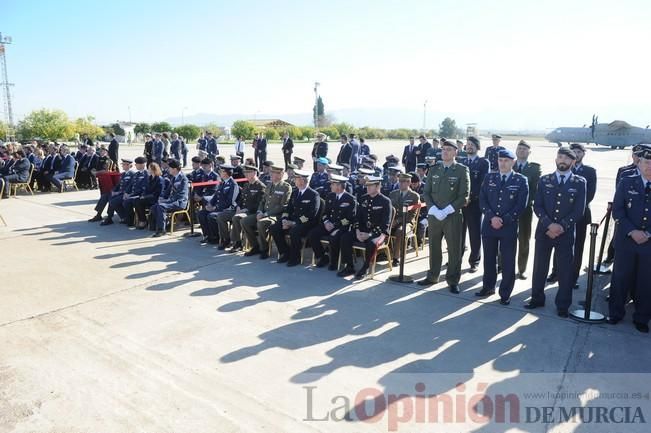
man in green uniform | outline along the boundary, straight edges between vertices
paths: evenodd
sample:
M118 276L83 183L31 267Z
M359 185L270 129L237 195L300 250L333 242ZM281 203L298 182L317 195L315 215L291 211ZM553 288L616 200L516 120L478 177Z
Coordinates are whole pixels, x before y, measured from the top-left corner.
M404 206L409 207L420 202L420 198L419 194L411 189L411 185L412 175L408 173L402 173L398 175L399 183L399 189L392 191L389 196L393 207L396 211L396 215L391 230L391 235L395 237L392 243L393 250L392 253L393 258L392 263L393 266L398 266L401 253L402 243L402 234L403 230L402 223ZM414 220L417 209L407 211L406 222L407 225L406 230L407 234L412 233L414 229Z
M426 286L438 283L442 260L442 254L441 239L445 236L448 252L448 265L446 273L446 279L451 293L459 293L458 285L460 279L462 255L462 209L466 204L469 198L469 171L466 166L456 163L455 159L458 148L455 142L445 140L441 145L441 163L430 167L425 184L424 195L428 208L429 258L429 270L426 278L418 282L419 285Z
M529 254L529 247L531 235L532 219L533 212L532 207L541 174L541 167L538 163L528 161L531 149L529 144L525 141L521 139L516 148L516 154L517 160L514 165L513 170L521 174L527 178L529 191L527 206L519 218L518 225L518 269L517 278L523 280L527 278L525 274L527 266Z
M259 253L261 259L266 259L269 257L268 252L268 243L269 227L279 219L288 204L292 189L288 183L282 180L285 170L281 167L272 166L271 170L270 184L266 187L264 195L259 205L255 220L242 220L242 227L252 248L243 255L248 256L252 256ZM256 239L256 231L257 233L257 242Z

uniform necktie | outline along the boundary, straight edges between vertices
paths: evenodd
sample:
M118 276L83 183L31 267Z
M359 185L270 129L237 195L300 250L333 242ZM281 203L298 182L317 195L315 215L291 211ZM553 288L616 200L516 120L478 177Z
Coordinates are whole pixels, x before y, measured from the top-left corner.
M560 175L560 185L563 186L565 182L565 175Z
M646 184L645 190L645 194L648 195L650 192L651 194L651 182L647 181Z
M501 180L501 187L503 187L505 185L506 181L506 177L507 177L506 175L502 175Z
M444 168L444 172L447 172L449 167L445 166Z
M518 164L517 167L517 172L520 173L522 172L523 164Z

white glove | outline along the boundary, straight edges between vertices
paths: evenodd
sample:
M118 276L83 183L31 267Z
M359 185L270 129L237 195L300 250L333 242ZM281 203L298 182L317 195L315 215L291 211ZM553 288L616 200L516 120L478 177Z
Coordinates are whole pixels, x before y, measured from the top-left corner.
M451 214L455 212L455 209L450 205L447 206L447 207L442 210L445 214L446 216Z
M440 213L440 209L439 209L434 205L432 205L429 210L428 213L428 215L431 215L436 216L439 211Z

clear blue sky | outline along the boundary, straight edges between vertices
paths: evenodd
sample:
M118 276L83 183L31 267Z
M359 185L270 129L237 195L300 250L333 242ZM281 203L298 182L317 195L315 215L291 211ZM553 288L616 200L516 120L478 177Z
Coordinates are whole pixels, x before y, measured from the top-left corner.
M507 128L537 128L588 122L594 111L605 121L620 117L643 126L651 122L651 89L649 85L651 26L651 0L591 1L577 0L431 1L219 1L197 0L175 1L67 1L3 0L0 6L0 31L14 39L6 54L18 118L39 107L63 109L71 116L93 115L102 122L127 119L130 105L133 121L152 121L197 113L289 114L310 112L313 101L312 83L318 79L327 110L359 110L364 123L382 127L388 112L406 126L421 127L423 100L428 99L429 126L434 126L447 113L461 122L479 121L480 126ZM379 108L386 116L382 118L372 118Z

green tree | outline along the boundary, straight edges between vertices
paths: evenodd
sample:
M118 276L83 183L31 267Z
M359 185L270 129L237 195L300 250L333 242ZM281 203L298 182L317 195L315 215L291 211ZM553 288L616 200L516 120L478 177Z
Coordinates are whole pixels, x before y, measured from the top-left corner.
M142 134L151 133L152 131L151 125L147 123L138 123L134 128L134 132L137 134Z
M125 136L126 134L124 130L118 123L115 123L111 125L111 126L115 134L119 136Z
M166 132L171 132L173 128L172 127L168 122L156 122L151 125L152 132L157 132L161 133Z
M456 121L450 118L451 117L446 117L441 123L439 127L439 133L441 137L448 138L457 138L457 130Z
M39 138L49 140L61 139L66 140L72 138L74 134L73 124L69 121L67 116L62 110L54 110L42 109L33 111L20 122L18 126L18 132L21 137L26 140Z
M0 122L0 140L2 140L4 141L7 136L8 132L8 128L7 124L1 121Z
M313 106L313 118L315 114L320 118L324 116L325 114L324 106L323 101L321 96L319 96L317 100L317 102L315 106Z
M224 135L224 128L220 126L215 123L210 123L202 127L204 129L203 130L212 132L215 137L218 137Z
M174 128L174 132L185 138L187 141L191 141L197 139L201 132L201 128L195 125L187 124Z
M265 129L261 131L264 133L267 140L277 140L281 137L279 131L274 128L265 128Z
M91 138L95 139L105 135L105 131L94 123L94 116L86 116L88 117L76 119L73 125L74 133L80 136L86 135Z
M245 138L243 139L249 140L253 138L255 133L255 125L250 122L243 120L239 120L234 122L231 128L231 135L235 137L241 136Z

